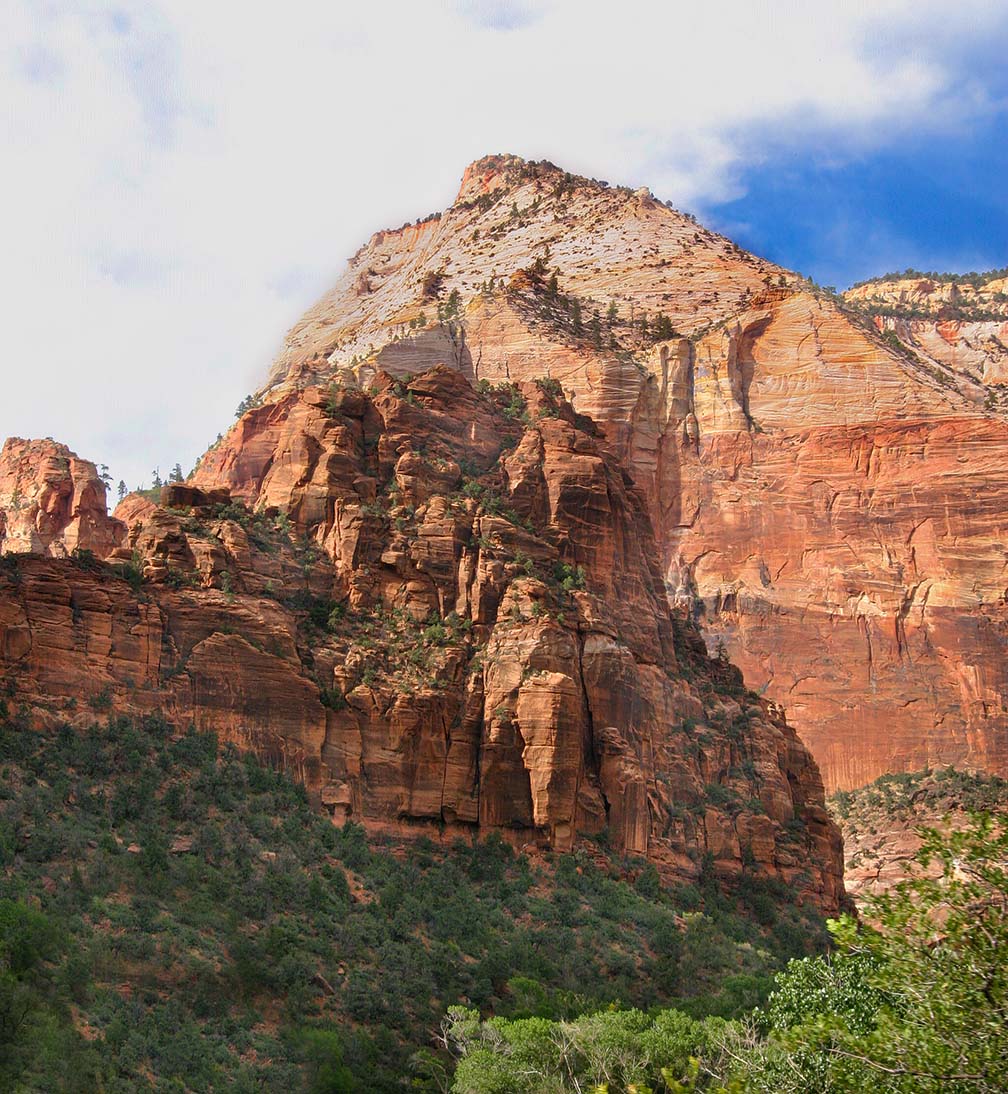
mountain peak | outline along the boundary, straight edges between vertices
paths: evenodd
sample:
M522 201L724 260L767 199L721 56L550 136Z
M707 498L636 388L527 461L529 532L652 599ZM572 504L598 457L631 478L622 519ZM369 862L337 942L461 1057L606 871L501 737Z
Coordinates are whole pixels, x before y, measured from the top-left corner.
M653 345L653 331L691 335L724 321L770 287L793 282L793 277L652 197L647 188L633 189L573 174L546 160L532 161L507 153L481 157L466 167L455 202L445 211L375 234L351 259L342 277L290 332L264 390L284 390L371 368L413 371L465 356L443 343L446 332L434 326L440 319L466 316L466 342L479 356L478 341L499 342L489 331L501 322L514 327L517 341L538 344L560 342L562 356L592 338L594 313L608 317L604 350L612 356L637 357ZM534 268L539 289L554 284L551 297L521 300L522 272Z
M516 155L503 153L485 155L469 164L464 171L455 204L475 199L506 183L508 172L519 171L527 166L528 161Z
M496 190L532 181L540 187L562 185L568 189L575 187L585 187L598 191L613 189L625 195L646 196L654 200L648 188L643 187L635 191L623 186L611 187L607 181L591 178L568 171L549 160L527 160L511 153L497 153L486 155L472 162L464 171L455 205L473 201Z

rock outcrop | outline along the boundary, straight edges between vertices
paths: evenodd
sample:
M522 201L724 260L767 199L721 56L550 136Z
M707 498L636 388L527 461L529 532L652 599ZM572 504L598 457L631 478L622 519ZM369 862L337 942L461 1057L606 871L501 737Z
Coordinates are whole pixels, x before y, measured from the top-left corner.
M845 302L872 319L879 331L941 374L950 373L961 383L971 383L984 393L985 404L990 410L1008 408L1008 271L1002 270L963 278L929 274L888 276L861 283L844 293Z
M289 424L305 388L333 380L367 389L381 369L402 379L442 362L476 383L556 381L579 413L592 416L650 506L669 595L701 621L711 651L722 647L760 693L784 706L833 787L861 785L882 772L942 763L1008 770L1008 700L1004 529L1008 426L992 376L1001 365L925 352L853 299L846 304L705 229L651 196L568 175L553 166L497 156L470 166L455 203L441 215L374 236L353 258L341 281L293 328L254 409L244 416L200 468L197 485L225 486L250 503L284 506L313 492L298 470L307 457ZM1002 308L995 283L976 306Z
M722 659L711 659L689 617L670 610L646 502L621 464L549 381L477 392L457 370L439 366L405 383L379 372L369 391L338 386L297 388L249 414L204 462L204 474L241 501L214 500L191 487L165 496L172 505L134 507L127 540L108 561L7 558L0 570L0 657L13 700L41 718L74 716L75 709L162 710L178 723L190 721L293 771L333 817L380 825L500 830L516 841L569 849L579 835L607 831L614 847L651 858L670 876L696 877L706 861L725 874L747 868L779 878L829 911L843 901L839 834L826 814L817 766L777 710L744 688L739 672Z
M943 867L939 860L933 860L925 867L915 859L923 844L921 830L958 831L970 827L976 814L1008 815L1008 782L995 776L965 773L949 768L883 776L871 784L854 791L836 793L828 804L844 835L845 886L858 906L869 896L885 893L913 874L940 877Z
M973 321L985 318L1008 318L1008 268L978 274L958 275L905 271L900 274L887 274L858 283L843 294L845 300L869 312L877 311L901 315L905 318L959 319Z
M85 550L104 558L122 539L125 529L120 522L108 516L105 483L99 476L94 464L79 457L65 446L49 439L37 440L9 438L0 451L0 553L38 553L60 557L76 550Z

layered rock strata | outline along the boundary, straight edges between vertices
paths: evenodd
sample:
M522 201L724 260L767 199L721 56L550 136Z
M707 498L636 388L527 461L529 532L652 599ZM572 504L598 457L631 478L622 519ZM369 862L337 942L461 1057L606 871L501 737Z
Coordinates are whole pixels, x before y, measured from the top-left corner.
M863 282L844 293L845 302L872 319L881 333L898 342L939 371L949 371L962 381L983 385L987 407L1002 409L1008 405L1008 277L1003 269L965 279L926 275L886 277Z
M469 167L454 205L440 215L375 236L354 256L343 278L292 330L255 408L243 418L199 469L198 484L227 486L248 501L283 505L300 457L285 434L288 402L308 386L331 382L367 387L381 369L405 378L440 361L476 383L556 381L579 413L592 416L650 506L669 595L701 621L711 652L723 647L759 692L783 706L816 755L829 787L861 785L882 772L942 763L1008 770L1008 688L1005 677L1006 558L1004 525L1008 424L991 379L999 365L940 356L889 330L895 319L874 317L815 289L792 273L752 256L644 192L615 188L511 157L489 157ZM1000 305L994 285L984 306ZM275 452L278 466L259 484Z
M480 395L458 371L438 367L405 383L380 373L370 390L307 387L251 412L203 466L240 501L174 489L160 506L133 503L127 539L109 561L8 558L0 571L0 655L13 700L42 717L94 717L82 709L165 710L179 724L190 720L291 770L338 820L503 831L516 840L569 849L579 834L607 831L615 848L652 858L669 876L696 877L706 860L725 873L747 868L781 879L829 910L842 901L840 838L824 810L822 784L812 758L777 711L745 689L735 668L708 655L692 622L669 609L646 503L619 461L601 444L592 421L577 417L552 383L507 386Z

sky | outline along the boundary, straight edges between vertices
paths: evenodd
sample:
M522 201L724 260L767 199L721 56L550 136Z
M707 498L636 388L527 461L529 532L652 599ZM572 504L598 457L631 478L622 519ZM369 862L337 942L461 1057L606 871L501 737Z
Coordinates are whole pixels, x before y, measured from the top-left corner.
M449 205L466 164L489 152L511 152L615 183L642 186L777 262L839 287L894 268L977 270L1008 265L1008 5L999 0L841 2L626 0L617 5L586 0L369 0L365 3L300 0L264 4L219 0L0 0L3 167L0 171L0 236L3 248L3 350L0 436L52 436L137 487L179 461L186 469L231 421L238 401L261 383L285 333L372 232Z

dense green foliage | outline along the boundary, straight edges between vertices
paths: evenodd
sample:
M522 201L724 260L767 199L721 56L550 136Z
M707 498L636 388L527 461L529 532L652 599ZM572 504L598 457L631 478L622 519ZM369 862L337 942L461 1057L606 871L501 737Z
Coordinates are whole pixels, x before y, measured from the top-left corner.
M955 303L945 302L936 302L932 304L919 303L895 302L874 297L867 300L845 301L845 310L849 316L856 315L913 321L957 320L968 322L1000 321L1004 319L1003 311L997 306L1008 301L1008 294L994 294L992 299L996 307L985 307L978 300L959 301Z
M663 1010L651 1015L637 1009L601 1011L564 1021L550 1021L538 1018L481 1022L476 1011L453 1008L444 1027L445 1041L461 1056L451 1089L458 1094L525 1094L582 1090L643 1091L658 1083L665 1090L676 1090L680 1081L688 1088L697 1077L697 1059L715 1049L727 1024L721 1018L693 1019L676 1010Z
M436 1041L444 1013L455 1002L507 1017L565 1021L611 1007L678 1007L689 1014L735 1016L766 998L774 971L795 955L822 947L823 927L786 902L785 894L744 876L731 894L722 892L708 872L700 886L668 891L646 863L615 860L604 847L533 862L501 841L367 841L359 826L338 827L311 809L300 786L194 731L179 735L157 717L138 722L112 717L88 727L31 731L14 718L0 730L0 1088L29 1091L239 1091L442 1090L452 1058Z
M445 1027L445 1040L461 1058L452 1089L457 1094L555 1094L562 1091L755 1091L764 1094L940 1094L995 1094L1008 1086L1008 819L979 815L970 828L945 834L927 830L918 860L921 866L940 863L940 877L917 871L891 893L869 900L864 927L847 917L831 925L839 952L794 960L779 977L767 1005L742 1021L698 1020L676 1011L611 1011L561 1022L481 1020L475 1010L452 1009Z
M928 834L920 857L941 863L941 877L919 875L869 904L864 928L847 919L833 925L838 952L822 956L822 934L774 889L746 875L727 893L706 873L698 886L667 890L651 865L614 859L603 846L534 863L502 842L367 841L359 826L337 827L311 810L302 790L286 778L194 731L178 735L158 718L34 732L13 719L0 733L0 1088L21 1091L445 1091L473 1094L581 1091L752 1090L756 1091L987 1092L1008 1086L1008 826L985 818L951 835ZM885 778L861 793L877 807L960 789L973 805L1001 804L1001 782L941 772Z
M869 784L856 790L835 792L828 801L831 810L841 821L867 824L889 818L915 814L936 815L951 811L986 812L1008 812L1008 781L995 775L961 771L952 766L933 770L884 774Z

